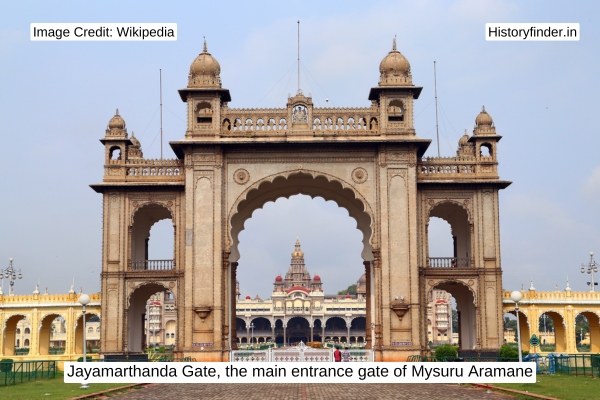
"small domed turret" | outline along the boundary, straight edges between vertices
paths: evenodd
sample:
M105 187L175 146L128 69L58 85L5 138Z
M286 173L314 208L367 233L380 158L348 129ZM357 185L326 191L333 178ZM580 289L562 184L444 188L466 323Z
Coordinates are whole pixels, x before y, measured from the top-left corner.
M117 108L116 110L116 114L111 119L108 124L108 129L112 130L113 129L125 129L125 122L123 118L119 115L119 112Z
M278 275L275 280L276 282L280 282L282 281L282 277L279 275Z
M492 117L487 113L483 105L482 110L476 118L476 125L474 131L474 135L483 134L495 134L496 132Z
M398 85L412 85L412 80L410 64L404 55L401 54L396 48L396 39L394 38L392 51L388 53L381 62L379 67L380 73L380 85L389 85L393 86Z
M205 39L203 52L198 55L191 65L188 80L188 86L221 86L220 79L220 65L218 62L207 50L206 40Z
M132 132L132 136L130 139L132 143L133 144L129 146L128 151L128 158L143 158L143 154L141 149L141 145L140 141L136 138L133 131Z

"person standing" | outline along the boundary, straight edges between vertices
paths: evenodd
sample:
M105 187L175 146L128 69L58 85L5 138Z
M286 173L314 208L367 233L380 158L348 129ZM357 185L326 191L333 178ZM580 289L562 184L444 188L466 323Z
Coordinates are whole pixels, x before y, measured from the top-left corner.
M339 349L339 346L336 346L336 349L334 353L334 358L335 362L341 362L341 353Z
M342 357L344 362L349 362L350 360L350 354L348 348L349 347L345 347L345 349L343 353L342 352Z

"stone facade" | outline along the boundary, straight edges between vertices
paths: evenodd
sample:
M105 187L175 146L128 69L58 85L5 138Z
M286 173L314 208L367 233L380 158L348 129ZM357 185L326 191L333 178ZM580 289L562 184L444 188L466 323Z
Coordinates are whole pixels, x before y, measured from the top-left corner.
M363 262L365 267L366 329L367 343L374 348L376 360L404 360L411 355L428 353L426 304L429 293L434 289L445 290L455 298L460 315L462 349L483 351L498 349L503 340L498 192L511 183L498 179L498 136L492 118L484 109L477 117L473 135L462 138L456 157L425 157L430 140L418 137L414 127L414 103L423 88L413 85L410 63L394 46L380 63L380 83L368 93L369 107L319 108L301 90L289 97L285 108L254 109L229 107L230 91L222 87L219 64L206 49L192 62L187 87L178 92L187 106L187 130L178 141L170 142L177 159L145 160L139 142L129 135L123 118L117 113L110 121L101 142L105 145L104 181L91 187L103 196L103 221L102 312L112 329L102 334L102 354L138 353L142 348L144 307L151 294L168 289L176 298L177 328L175 333L176 353L203 361L226 361L237 344L235 285L239 257L238 236L252 212L269 201L299 193L334 201L348 210L363 235ZM160 219L171 219L175 230L173 260L147 260L146 246L151 225ZM443 218L451 224L456 245L454 253L442 258L428 257L428 223L431 216ZM490 155L482 155L482 148L488 149Z

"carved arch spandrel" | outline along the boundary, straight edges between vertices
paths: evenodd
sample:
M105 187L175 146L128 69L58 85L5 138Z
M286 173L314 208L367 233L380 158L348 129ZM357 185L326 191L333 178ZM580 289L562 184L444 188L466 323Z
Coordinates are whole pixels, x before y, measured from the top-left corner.
M474 306L477 307L479 306L477 292L478 288L478 278L469 277L464 279L466 280L451 278L435 279L428 279L426 283L426 288L425 295L427 299L429 295L437 286L446 283L455 283L460 284L468 288L473 296ZM469 281L473 281L473 284L469 284Z
M232 221L234 217L241 211L239 207L244 201L248 200L249 193L260 190L260 187L264 184L272 184L278 179L283 179L287 180L294 175L305 175L315 180L321 177L325 178L329 183L337 183L341 186L342 190L349 190L354 195L354 199L347 198L346 200L356 200L362 204L362 212L366 213L370 219L369 223L370 235L368 241L371 246L376 247L377 240L376 223L375 215L370 205L363 195L350 183L338 177L322 172L304 169L297 169L295 170L283 171L260 179L251 184L237 197L232 206L228 215L226 237L225 239L227 248L231 248L236 242L232 235L233 228ZM322 197L327 201L331 200L336 202L339 206L345 208L348 212L350 217L354 218L359 225L360 221L359 216L354 214L354 210L352 210L340 203L339 198L334 195L332 189L330 193L320 193L315 194L305 193L303 187L299 187L296 192L283 195L276 194L269 196L258 206L249 211L248 216L242 223L242 230L246 220L250 218L255 210L261 208L268 202L283 197L287 198L292 195L299 194L306 194L312 197ZM358 229L366 233L357 226Z
M135 218L135 214L144 207L148 205L157 205L165 208L169 211L174 227L176 224L176 214L174 204L175 206L176 197L170 197L163 200L149 199L143 199L135 198L129 199L131 207L130 206L129 228L133 227L133 225Z

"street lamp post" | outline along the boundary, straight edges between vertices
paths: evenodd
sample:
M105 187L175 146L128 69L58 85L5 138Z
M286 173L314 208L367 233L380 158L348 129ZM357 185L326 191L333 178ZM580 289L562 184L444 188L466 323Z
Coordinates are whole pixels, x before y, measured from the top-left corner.
M22 279L22 277L21 270L15 270L13 267L13 263L14 259L13 258L9 258L9 267L3 270L0 270L0 275L7 279L10 279L10 289L9 294L10 296L14 296L14 282L17 278L18 276L18 279Z
M83 361L85 364L87 355L86 336L86 312L85 307L90 301L90 296L86 294L81 294L79 298L79 302L83 305L83 312L82 310L83 316ZM80 388L85 389L89 388L89 384L87 382L83 382Z
M517 322L517 330L518 346L519 358L519 362L522 362L522 356L521 339L520 328L519 317L518 302L522 299L522 295L521 292L517 291L513 291L511 294L511 298L515 303L515 307Z
M598 264L593 260L594 253L590 251L590 262L586 265L587 264L582 264L581 272L583 275L586 271L586 267L587 269L587 273L591 275L591 282L587 282L590 287L590 292L595 292L595 285L597 285L594 280L594 273L598 273Z
M252 349L254 346L253 335L253 331L254 327L255 327L253 323L252 324L251 322L250 327L252 331L251 336Z

